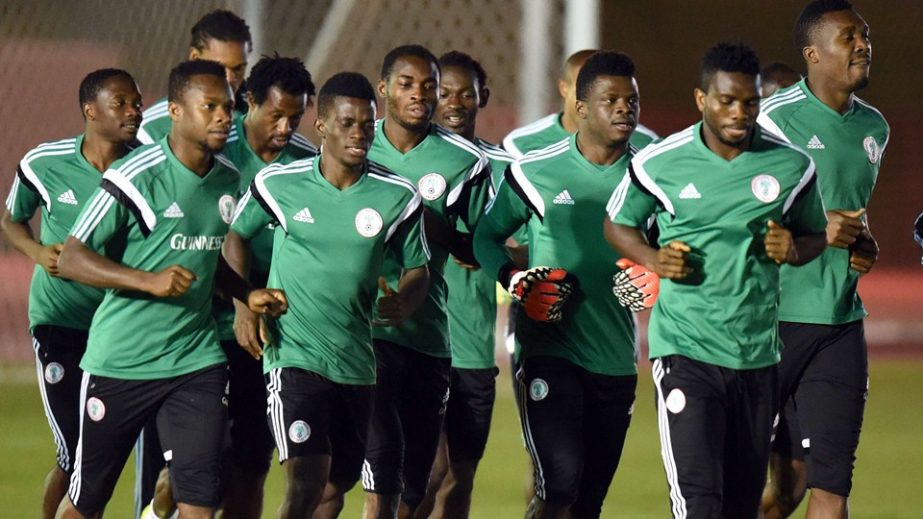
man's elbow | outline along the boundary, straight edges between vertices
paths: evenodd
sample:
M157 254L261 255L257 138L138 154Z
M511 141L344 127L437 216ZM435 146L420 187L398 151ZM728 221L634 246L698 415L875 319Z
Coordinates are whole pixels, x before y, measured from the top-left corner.
M75 279L77 269L76 267L79 262L79 257L82 252L86 248L84 244L72 236L69 236L65 241L57 262L58 271L60 276L69 279Z

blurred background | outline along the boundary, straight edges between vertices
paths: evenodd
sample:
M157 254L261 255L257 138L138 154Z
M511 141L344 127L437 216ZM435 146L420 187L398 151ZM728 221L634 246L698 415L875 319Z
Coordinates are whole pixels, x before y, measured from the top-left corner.
M634 56L642 99L642 122L662 136L682 129L700 118L692 99L700 57L706 48L720 40L745 40L757 50L763 63L783 61L803 71L800 55L792 46L791 28L805 1L699 0L516 0L108 0L1 0L0 11L0 195L5 200L19 158L37 144L78 134L83 126L76 95L80 79L91 70L113 66L128 69L140 83L146 106L165 95L168 69L188 56L189 28L203 14L215 8L230 8L248 20L255 41L250 65L266 52L304 58L318 88L334 72L354 69L377 81L383 55L395 45L420 42L438 55L450 50L463 50L481 61L489 76L490 105L480 113L478 135L497 143L510 130L561 108L555 85L564 57L581 48L612 48ZM857 9L870 25L874 52L870 86L859 95L882 111L891 125L892 135L869 210L871 228L882 248L878 267L859 284L870 315L866 327L874 364L910 370L908 380L923 380L923 376L923 278L920 249L911 240L912 221L923 208L923 148L919 144L923 106L919 93L919 56L923 55L923 2L912 0L856 0ZM0 405L0 434L11 434L9 386L35 384L27 370L32 354L26 314L31 263L0 240ZM39 416L37 435L50 468L51 438ZM313 141L313 113L304 118L301 131ZM916 445L907 455L923 465L923 451ZM40 413L37 395L23 407ZM654 466L655 483L662 492L662 476ZM866 517L912 517L898 512ZM0 478L0 493L10 480ZM920 409L914 398L906 405Z

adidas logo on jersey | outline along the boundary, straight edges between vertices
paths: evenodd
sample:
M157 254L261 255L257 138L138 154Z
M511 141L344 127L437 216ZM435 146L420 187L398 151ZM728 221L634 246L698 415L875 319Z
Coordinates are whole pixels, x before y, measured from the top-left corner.
M563 205L574 205L575 203L574 199L572 198L567 189L565 189L554 198L553 201L554 204Z
M173 202L162 215L166 218L183 218L184 214L183 212L176 202Z
M293 218L296 221L306 223L314 223L314 219L309 209L305 207L294 215Z
M679 199L700 199L702 196L697 190L693 183L690 182L683 188L679 194Z
M825 145L821 142L817 135L813 135L807 144L807 149L816 149L820 150L825 149Z
M70 205L78 205L78 202L75 196L73 191L69 189L58 197L57 200L59 202Z

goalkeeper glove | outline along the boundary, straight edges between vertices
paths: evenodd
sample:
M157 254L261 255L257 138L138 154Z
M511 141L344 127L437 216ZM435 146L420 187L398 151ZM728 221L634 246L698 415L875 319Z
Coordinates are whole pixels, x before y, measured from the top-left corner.
M527 316L534 320L542 322L552 322L559 321L562 317L562 307L574 290L577 278L567 273L566 269L546 267L534 267L525 271L513 270L510 275L507 290L522 306Z
M622 258L615 264L622 270L613 276L613 292L620 304L634 312L640 312L652 308L656 301L659 293L660 278L656 273L626 258Z

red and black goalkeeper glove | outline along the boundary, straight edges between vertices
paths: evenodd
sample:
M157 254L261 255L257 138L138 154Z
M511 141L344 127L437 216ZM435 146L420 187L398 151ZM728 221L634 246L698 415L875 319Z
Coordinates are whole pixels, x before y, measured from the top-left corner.
M542 322L552 322L559 321L562 317L562 307L574 290L576 279L564 269L547 267L534 267L524 271L514 270L510 272L507 290L522 306L527 316L534 320Z
M622 258L615 263L622 270L613 276L613 292L620 304L634 312L640 312L653 307L659 294L660 278L656 273L626 258Z

